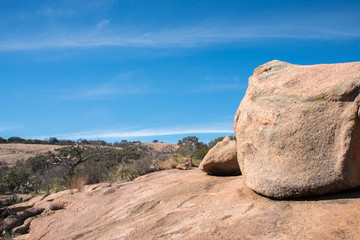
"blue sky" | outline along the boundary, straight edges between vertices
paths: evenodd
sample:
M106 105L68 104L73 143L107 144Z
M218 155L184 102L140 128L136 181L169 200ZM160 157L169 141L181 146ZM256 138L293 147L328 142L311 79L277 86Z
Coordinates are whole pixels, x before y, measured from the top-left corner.
M175 142L185 136L196 135L203 141L208 141L216 137L232 133L233 118L238 106L246 91L248 79L256 67L268 61L276 59L296 64L312 64L360 61L360 1L335 0L321 1L267 1L263 0L243 1L209 0L205 1L87 0L57 1L0 0L0 136L6 138L13 136L44 139L50 137L65 139L103 139L110 141L130 140Z

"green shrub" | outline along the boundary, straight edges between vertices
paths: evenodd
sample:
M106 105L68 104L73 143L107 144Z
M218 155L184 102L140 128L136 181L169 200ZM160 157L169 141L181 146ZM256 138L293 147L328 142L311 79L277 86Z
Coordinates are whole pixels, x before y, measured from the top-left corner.
M199 148L194 155L194 159L201 160L205 157L209 150L209 148L205 146L200 148Z
M59 192L65 190L69 188L69 184L67 179L65 178L63 178L55 177L49 180L52 182L42 182L41 184L35 192L45 193L50 194Z
M184 138L183 139L178 141L179 149L178 147L177 153L181 155L181 156L188 157L195 159L202 159L206 154L207 145L205 143L201 142L199 142L197 137L193 136L189 136ZM199 151L200 149L200 153Z
M7 139L7 142L10 143L25 143L26 141L26 140L19 137L11 137Z
M35 172L41 171L47 168L48 166L48 159L50 158L49 154L40 154L33 157L28 158L25 162L25 167L32 173L37 173Z
M222 141L225 137L224 135L223 137L219 137L213 140L208 143L208 148L210 149L216 145L217 143ZM232 138L230 139L232 140L236 140L236 137L233 135L232 135L228 137Z
M10 170L6 172L5 176L2 177L0 181L0 193L11 192L12 192L16 189L14 188L18 188L23 185L24 185L28 182L29 178L29 173L24 169L10 169Z
M48 141L49 144L55 145L59 144L59 140L58 139L54 137L50 137Z
M139 176L139 171L132 165L124 164L120 164L122 165L117 166L115 170L109 175L110 180L115 182L130 181L131 181Z

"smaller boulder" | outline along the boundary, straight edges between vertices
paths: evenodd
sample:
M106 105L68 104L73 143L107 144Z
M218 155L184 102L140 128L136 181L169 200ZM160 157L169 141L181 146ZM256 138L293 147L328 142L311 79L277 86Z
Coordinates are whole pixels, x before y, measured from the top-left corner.
M202 161L199 167L199 169L211 175L224 176L240 175L241 173L239 165L237 160L236 141L231 139L229 136L227 136L220 142L219 142L211 149L209 151Z
M182 170L187 170L191 168L193 164L192 163L192 159L190 158L182 158L179 165L176 166L177 169Z

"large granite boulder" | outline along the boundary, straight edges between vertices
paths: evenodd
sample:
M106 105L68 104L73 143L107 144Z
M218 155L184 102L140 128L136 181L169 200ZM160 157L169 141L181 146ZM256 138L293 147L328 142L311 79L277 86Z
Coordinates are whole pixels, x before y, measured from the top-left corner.
M360 126L359 122L360 90L360 62L336 64L324 64L308 66L295 65L275 60L258 67L249 79L249 85L245 96L240 104L234 120L234 129L237 140L238 159L246 185L258 193L273 198L285 198L297 196L315 195L352 188L360 185Z
M199 167L201 170L211 175L223 176L240 175L241 173L237 159L236 146L236 141L231 139L229 136L227 136L220 142L219 142L212 148L209 151L202 161Z

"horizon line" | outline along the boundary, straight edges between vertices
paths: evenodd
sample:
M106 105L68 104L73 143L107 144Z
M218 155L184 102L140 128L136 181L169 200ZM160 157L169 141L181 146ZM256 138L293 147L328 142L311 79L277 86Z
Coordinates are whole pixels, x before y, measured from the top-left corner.
M122 132L104 133L81 133L67 134L63 135L57 134L43 136L39 136L28 138L31 139L46 139L54 137L60 140L77 140L81 139L92 140L101 140L118 138L122 140L125 138L149 137L166 136L190 134L201 134L224 133L230 133L234 134L233 130L220 129L218 130L196 130L192 131L190 130L186 131L160 132L154 132L140 131L128 132L120 133Z

